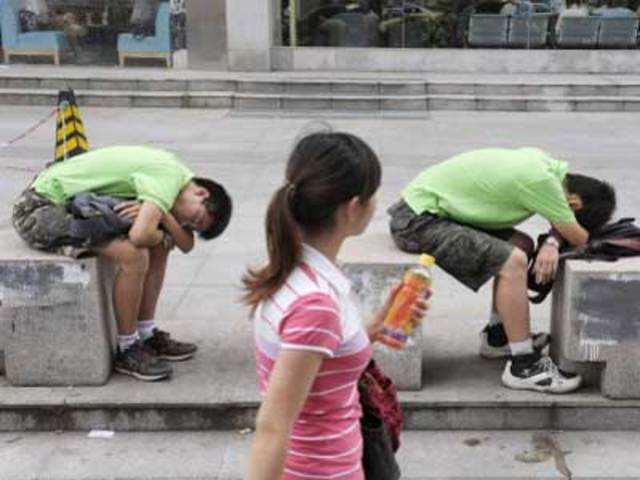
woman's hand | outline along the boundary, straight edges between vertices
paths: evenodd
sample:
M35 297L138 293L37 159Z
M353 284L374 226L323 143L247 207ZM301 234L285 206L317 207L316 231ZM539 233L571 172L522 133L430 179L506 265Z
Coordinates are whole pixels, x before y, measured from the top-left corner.
M402 287L402 281L394 286L390 292L385 303L381 309L371 320L366 326L366 329L371 342L375 342L383 327L384 321L388 313L391 308L396 295ZM419 300L412 308L410 321L413 329L421 324L429 308L428 300L431 295L431 290L427 289Z

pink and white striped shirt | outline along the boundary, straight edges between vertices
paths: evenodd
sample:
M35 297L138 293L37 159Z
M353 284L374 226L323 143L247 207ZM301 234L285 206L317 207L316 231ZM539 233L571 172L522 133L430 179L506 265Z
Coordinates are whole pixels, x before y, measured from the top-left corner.
M279 352L286 349L319 352L326 355L290 437L283 480L363 480L362 461L362 440L359 421L362 415L357 387L357 381L371 358L371 346L363 326L357 300L348 280L333 263L312 247L304 245L303 260L291 274L281 289L258 306L254 315L257 372L260 391L264 394Z

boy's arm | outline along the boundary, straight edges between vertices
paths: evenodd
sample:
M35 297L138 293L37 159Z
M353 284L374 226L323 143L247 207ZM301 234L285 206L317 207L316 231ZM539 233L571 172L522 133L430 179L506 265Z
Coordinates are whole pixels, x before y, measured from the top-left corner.
M193 249L195 242L193 232L181 226L170 212L163 215L161 222L166 231L173 239L177 247L184 253L188 253Z
M540 248L536 260L534 268L537 283L544 284L552 280L555 276L557 272L559 260L559 250L565 242L574 246L579 247L584 245L588 242L589 236L588 232L578 223L572 224L553 224L548 238Z
M589 234L577 221L576 223L564 224L552 224L553 229L551 233L557 240L566 242L575 247L580 247L585 245L589 239Z
M143 248L148 248L153 247L162 242L164 233L158 228L162 219L163 214L159 207L150 201L144 201L129 232L129 239L136 247Z
M171 213L162 214L159 208L152 202L148 202L141 203L137 201L129 201L121 203L115 207L116 212L123 218L133 221L133 225L130 232L129 236L132 243L139 242L141 246L148 246L150 240L146 239L144 232L146 228L152 229L154 224L156 230L161 223L168 236L169 234L171 239L184 253L188 253L194 247L194 234L189 230L182 227ZM135 231L133 227L142 213L142 209L146 203L152 206L146 208L155 212L146 212L147 218L138 224ZM155 221L159 213L160 219ZM163 240L163 234L159 239ZM134 231L132 236L131 231Z
M544 217L551 223L555 233L554 237L560 241L565 241L571 245L577 247L585 245L588 241L589 234L576 220L575 214L570 207L561 183L556 178L549 178L521 185L518 191L522 206Z

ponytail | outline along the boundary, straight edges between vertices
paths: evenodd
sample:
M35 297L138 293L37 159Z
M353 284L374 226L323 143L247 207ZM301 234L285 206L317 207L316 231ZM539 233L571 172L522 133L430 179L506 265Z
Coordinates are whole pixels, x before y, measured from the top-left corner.
M242 279L246 292L243 298L244 302L254 309L259 302L275 293L282 285L301 259L302 255L302 242L299 230L294 218L291 207L291 198L294 191L292 184L287 184L275 192L268 207L266 219L266 236L269 261L265 267L256 269L249 269Z

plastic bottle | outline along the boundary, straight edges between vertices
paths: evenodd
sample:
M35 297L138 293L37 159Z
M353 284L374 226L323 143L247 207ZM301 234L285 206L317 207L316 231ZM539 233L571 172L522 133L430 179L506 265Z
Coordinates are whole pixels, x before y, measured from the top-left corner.
M407 271L403 277L402 286L396 294L391 307L384 321L383 328L378 337L380 342L394 349L403 349L413 329L411 320L412 310L421 297L425 297L427 290L430 294L432 282L431 269L435 264L435 260L431 255L422 254L419 260L419 265Z

